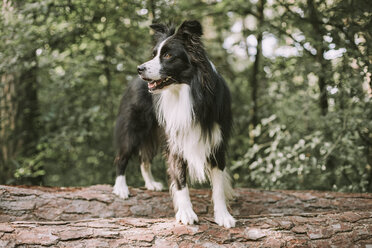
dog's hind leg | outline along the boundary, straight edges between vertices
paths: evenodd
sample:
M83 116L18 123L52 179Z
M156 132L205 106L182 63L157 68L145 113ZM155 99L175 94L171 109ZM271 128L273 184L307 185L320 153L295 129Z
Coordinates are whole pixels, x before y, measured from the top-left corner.
M181 222L186 225L189 224L193 224L194 222L198 222L198 218L192 208L192 204L190 199L188 187L186 181L186 170L187 166L185 161L181 158L175 155L169 155L168 160L169 167L168 170L171 179L171 183L170 188L172 195L174 204L174 208L176 213L176 221Z
M145 187L149 190L160 191L164 188L163 187L162 183L155 181L152 175L151 168L151 163L146 161L142 161L141 166L141 171L143 178L145 182Z
M129 190L127 185L125 176L125 172L130 156L131 155L124 154L120 154L119 153L115 159L117 178L116 176L115 184L113 189L113 193L117 195L121 198L126 199L129 197Z
M151 169L151 162L153 158L156 154L159 141L159 136L158 138L157 130L155 130L152 133L145 141L142 145L140 149L141 165L141 173L145 182L145 187L149 190L160 191L163 189L163 185L161 183L154 180Z

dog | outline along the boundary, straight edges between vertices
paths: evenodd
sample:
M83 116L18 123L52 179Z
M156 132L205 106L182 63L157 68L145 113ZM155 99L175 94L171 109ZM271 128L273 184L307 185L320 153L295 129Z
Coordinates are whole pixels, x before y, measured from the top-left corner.
M139 77L129 84L123 96L120 106L115 131L117 154L115 161L117 174L113 192L121 198L128 198L129 192L126 182L125 173L128 161L133 154L140 154L141 162L141 172L147 189L159 191L163 188L162 184L154 180L151 171L151 162L163 140L165 140L165 151L170 179L170 191L172 195L177 222L181 222L186 225L198 222L198 218L192 208L186 177L187 175L192 183L197 182L201 183L209 180L212 185L212 198L214 206L214 215L216 224L227 228L234 227L236 222L229 212L227 206L227 201L233 197L233 192L229 176L225 168L226 162L225 155L232 127L231 99L229 90L225 81L208 58L201 39L203 33L201 24L197 21L184 21L178 29L160 24L153 24L149 26L155 31L154 35L156 42L151 59L137 67Z

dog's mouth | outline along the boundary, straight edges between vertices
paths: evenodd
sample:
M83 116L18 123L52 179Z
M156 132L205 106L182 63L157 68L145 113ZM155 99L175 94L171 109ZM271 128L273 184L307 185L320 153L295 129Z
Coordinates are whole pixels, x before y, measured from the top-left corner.
M156 80L154 80L146 78L141 78L144 80L148 82L148 88L150 92L161 89L171 84L173 82L171 81L176 81L176 80L169 76L168 77Z

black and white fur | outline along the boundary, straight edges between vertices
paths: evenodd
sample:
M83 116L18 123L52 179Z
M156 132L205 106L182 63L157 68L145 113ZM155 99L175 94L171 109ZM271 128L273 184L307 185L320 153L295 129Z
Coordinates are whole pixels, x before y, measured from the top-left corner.
M145 183L146 188L152 190L162 190L162 185L155 181L151 173L151 163L163 136L166 142L166 155L171 183L170 188L173 198L176 215L176 220L186 224L192 224L198 220L191 203L186 178L186 173L192 182L203 182L209 180L213 188L214 215L216 223L227 228L235 227L235 220L228 211L226 201L232 197L233 193L229 177L225 169L225 154L232 124L231 105L230 95L227 85L207 56L201 40L202 28L198 21L186 21L177 29L158 24L150 25L155 31L157 43L153 51L153 58L138 67L140 78L131 83L125 93L122 100L116 127L116 140L118 147L118 154L116 158L117 176L113 192L122 198L128 198L129 192L125 178L125 171L128 161L132 154L139 152L141 159L141 170Z

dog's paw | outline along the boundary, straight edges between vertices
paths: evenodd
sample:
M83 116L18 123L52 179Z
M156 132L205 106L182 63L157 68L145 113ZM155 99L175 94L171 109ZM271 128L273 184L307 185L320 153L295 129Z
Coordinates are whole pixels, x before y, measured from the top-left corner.
M130 195L128 188L118 187L114 187L113 192L115 194L120 197L120 198L125 199L129 198L129 193Z
M147 183L146 183L145 187L149 190L156 191L162 191L163 187L162 183L154 181L152 181Z
M194 211L193 212L192 208L181 208L177 211L176 216L177 223L178 222L180 222L184 224L184 225L193 224L196 222L198 222L198 218Z
M230 213L226 211L223 211L215 213L215 222L220 226L225 226L223 227L227 228L235 227L236 220L232 217Z
M113 193L117 195L118 196L123 199L127 199L129 197L130 193L127 185L125 179L126 178L122 176L118 176L115 182L115 184L113 189Z

